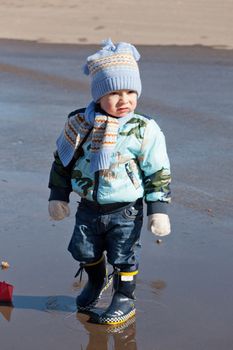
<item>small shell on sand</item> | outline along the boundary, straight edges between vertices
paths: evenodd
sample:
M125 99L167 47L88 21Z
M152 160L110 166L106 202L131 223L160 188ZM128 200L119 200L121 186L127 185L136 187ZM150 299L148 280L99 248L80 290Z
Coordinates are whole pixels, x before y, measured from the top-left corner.
M1 267L2 269L6 269L10 267L9 263L6 261L2 261L1 263Z

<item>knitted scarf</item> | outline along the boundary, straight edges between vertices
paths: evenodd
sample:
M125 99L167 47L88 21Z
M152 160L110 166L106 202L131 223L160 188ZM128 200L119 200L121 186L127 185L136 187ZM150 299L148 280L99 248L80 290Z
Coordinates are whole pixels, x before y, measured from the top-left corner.
M90 163L90 171L93 173L99 170L108 169L110 164L110 157L114 149L116 143L119 125L119 120L124 118L119 118L107 115L102 112L95 111L96 103L91 102L86 109L84 114L77 114L69 118L68 119L63 130L56 143L59 157L63 165L67 166L72 159L76 150L85 137L90 131L92 128L92 136L90 154L91 154Z

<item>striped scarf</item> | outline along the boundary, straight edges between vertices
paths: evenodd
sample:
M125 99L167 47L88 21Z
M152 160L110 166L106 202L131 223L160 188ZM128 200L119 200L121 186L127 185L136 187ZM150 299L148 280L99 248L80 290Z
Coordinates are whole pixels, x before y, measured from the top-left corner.
M90 171L93 173L99 170L108 169L110 164L110 158L115 146L117 138L119 125L119 118L113 117L100 112L95 112L95 103L91 102L84 113L77 114L68 118L64 128L56 143L59 157L63 165L67 166L73 158L75 152L87 134L92 130L92 134L90 154L91 154L90 163Z

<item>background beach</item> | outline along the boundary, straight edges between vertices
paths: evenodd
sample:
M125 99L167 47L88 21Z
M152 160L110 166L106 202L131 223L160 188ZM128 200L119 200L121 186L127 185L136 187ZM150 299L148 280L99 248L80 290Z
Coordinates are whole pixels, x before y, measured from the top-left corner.
M0 220L0 259L10 263L10 269L0 270L0 279L14 285L13 307L0 305L0 343L3 350L23 349L28 350L54 349L119 350L228 350L232 348L233 302L232 260L233 252L232 236L233 218L232 191L233 103L232 97L233 85L233 1L227 1L127 1L52 1L6 0L0 2ZM158 245L154 237L147 230L146 219L143 227L141 261L137 292L137 317L122 327L103 327L89 324L86 317L75 313L75 298L80 289L80 282L72 278L79 267L66 250L73 228L77 197L72 193L71 200L72 216L62 222L51 222L47 215L48 177L56 139L69 112L88 103L90 98L88 78L82 74L82 66L87 56L95 51L102 39L110 37L115 41L128 41L136 44L141 55L140 66L144 90L140 99L140 110L154 117L166 135L173 176L173 202L170 208L172 233ZM111 293L110 289L103 299L102 305L107 305Z
M123 0L113 1L99 0L95 1L89 0L12 0L0 0L0 38L34 40L41 42L66 43L98 43L106 37L111 36L114 41L128 41L136 44L151 45L193 45L197 44L224 47L233 47L233 4L232 0L219 1L215 0L148 0L144 1L138 0Z

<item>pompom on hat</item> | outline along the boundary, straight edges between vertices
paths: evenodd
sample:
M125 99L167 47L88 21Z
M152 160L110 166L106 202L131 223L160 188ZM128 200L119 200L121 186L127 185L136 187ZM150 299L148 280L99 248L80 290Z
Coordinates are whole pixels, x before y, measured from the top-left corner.
M94 101L97 102L102 97L110 92L123 89L136 91L139 97L141 93L141 82L139 70L137 62L140 58L140 55L135 47L128 43L120 42L115 45L112 43L111 39L103 40L103 45L101 50L92 55L87 58L87 61L84 67L84 73L91 76L91 93Z

